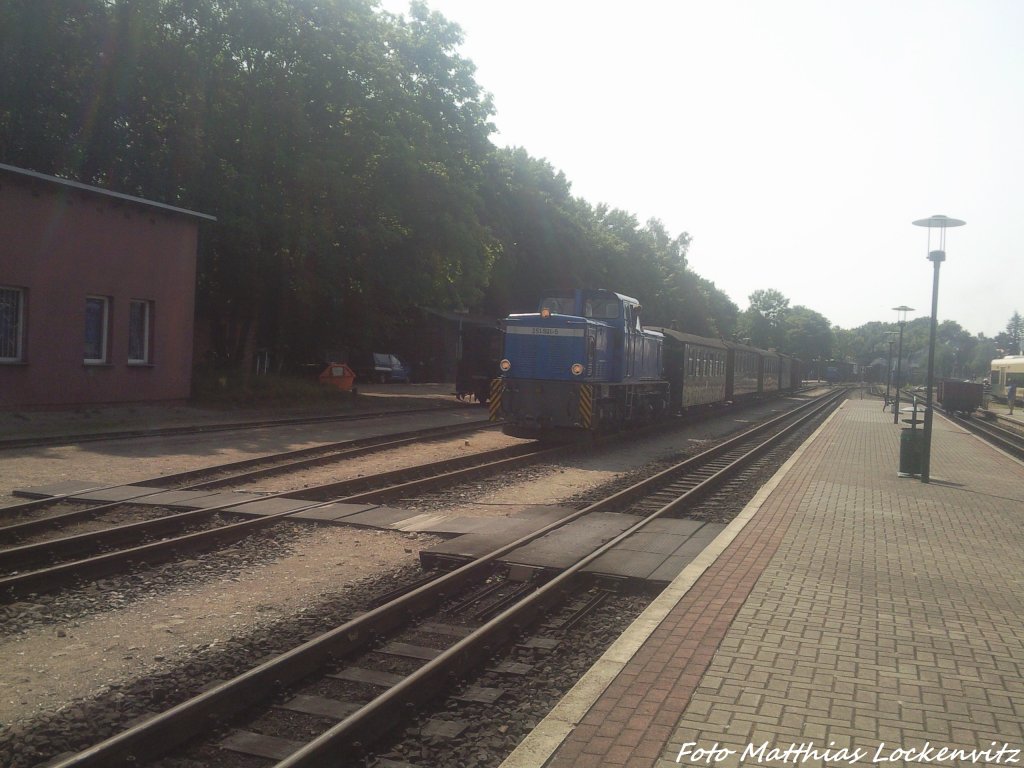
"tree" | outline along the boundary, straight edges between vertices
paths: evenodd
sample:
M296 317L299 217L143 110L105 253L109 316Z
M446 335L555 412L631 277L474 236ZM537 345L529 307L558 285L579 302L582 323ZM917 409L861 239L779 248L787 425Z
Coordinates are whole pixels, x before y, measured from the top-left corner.
M770 349L783 349L785 342L785 320L789 310L789 299L776 289L756 290L749 297L749 307L740 317L738 333L749 340L754 346Z
M991 362L999 356L997 345L994 340L985 338L980 334L973 351L973 354L969 363L969 374L973 377L986 377L989 375Z
M279 369L314 360L325 352L388 343L411 323L414 308L479 309L495 315L532 307L540 291L553 288L605 287L635 296L644 303L644 320L706 335L732 335L737 328L736 307L722 292L686 268L689 233L670 233L657 218L641 224L633 213L576 199L564 174L520 149L496 150L491 143L493 103L475 80L473 64L458 54L462 30L418 1L401 17L383 12L367 0L0 0L0 161L211 214L218 220L201 231L197 304L202 337L210 342L213 363L221 369L243 369L255 345L269 350ZM777 329L782 320L766 309Z
M419 2L405 19L379 12L369 0L62 0L8 0L0 5L0 157L3 161L215 215L218 223L205 230L200 249L198 305L219 365L239 367L252 343L271 349L282 364L310 359L322 348L360 345L394 332L412 306L464 307L481 299L498 245L481 221L483 169L493 153L490 99L474 80L472 64L457 54L462 31Z
M799 304L788 311L785 318L785 332L784 351L807 362L816 357L830 358L833 340L831 324L824 316Z
M996 343L1002 347L1007 355L1021 355L1024 349L1024 319L1017 311L1014 311L1006 326L1005 331L996 335Z

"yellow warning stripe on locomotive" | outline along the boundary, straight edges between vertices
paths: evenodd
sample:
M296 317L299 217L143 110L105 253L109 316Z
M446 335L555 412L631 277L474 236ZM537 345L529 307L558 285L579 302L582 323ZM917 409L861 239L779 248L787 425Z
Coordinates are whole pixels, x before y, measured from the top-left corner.
M499 412L501 404L501 396L503 392L503 381L500 379L494 379L491 383L489 400L488 404L489 408L489 421L495 421L500 420Z
M593 387L587 383L579 386L579 415L580 423L583 428L589 429L592 427L593 415Z

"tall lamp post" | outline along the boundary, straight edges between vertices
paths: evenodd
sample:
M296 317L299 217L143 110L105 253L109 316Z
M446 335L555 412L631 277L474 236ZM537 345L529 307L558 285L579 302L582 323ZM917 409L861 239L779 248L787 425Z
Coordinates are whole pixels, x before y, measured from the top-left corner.
M888 346L889 348L887 370L887 384L885 400L887 405L891 402L892 367L893 349L895 342L895 332L887 332L885 334L888 338Z
M962 226L967 222L942 215L934 215L928 218L914 221L913 225L929 228L928 245L928 260L932 261L934 267L931 309L931 317L926 385L926 403L923 428L923 442L921 461L921 482L926 483L930 482L930 460L933 414L933 394L934 358L937 327L937 307L940 265L945 259L945 234L947 228ZM931 229L939 229L938 249L931 250Z
M902 346L904 326L906 322L907 313L915 310L905 305L893 308L893 310L898 312L899 336L899 341L897 355L897 362L895 382L895 403L893 413L893 423L898 425L900 401L901 371Z

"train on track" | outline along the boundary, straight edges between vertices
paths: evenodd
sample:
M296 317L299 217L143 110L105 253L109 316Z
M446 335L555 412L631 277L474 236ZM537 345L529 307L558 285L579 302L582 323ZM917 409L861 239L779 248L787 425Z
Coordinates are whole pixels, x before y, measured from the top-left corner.
M1004 403L1007 399L1007 388L1012 382L1017 384L1017 400L1024 398L1024 356L1018 355L995 359L991 363L990 383L992 396Z
M500 362L501 376L493 381L489 401L491 419L503 421L505 434L522 437L547 437L561 433L614 431L630 425L647 423L688 410L793 390L802 385L803 367L799 360L776 352L662 328L645 328L641 322L641 306L636 299L606 290L580 289L543 295L537 313L511 315L505 320L504 354Z

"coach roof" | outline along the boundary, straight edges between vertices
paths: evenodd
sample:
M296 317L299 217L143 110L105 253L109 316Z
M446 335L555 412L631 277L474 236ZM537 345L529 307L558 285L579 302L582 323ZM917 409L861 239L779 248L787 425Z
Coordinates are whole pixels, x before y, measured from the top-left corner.
M672 329L657 327L645 326L646 330L650 330L660 332L672 339L684 343L704 346L721 349L727 349L726 343L720 340L695 335L682 332Z

